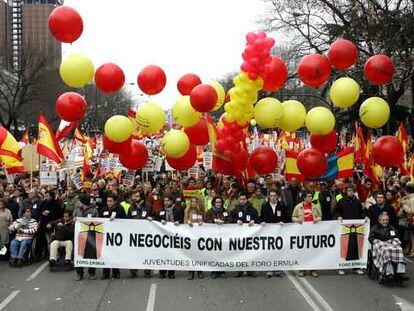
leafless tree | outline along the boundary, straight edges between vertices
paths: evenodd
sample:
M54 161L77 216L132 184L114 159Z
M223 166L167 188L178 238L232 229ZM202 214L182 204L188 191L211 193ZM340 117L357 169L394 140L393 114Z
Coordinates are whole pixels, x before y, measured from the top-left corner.
M411 91L410 103L412 108L414 107L413 91L414 85L414 59L413 55L414 43L414 0L264 0L267 4L268 11L264 18L260 21L268 31L275 31L282 33L291 38L289 46L296 56L296 65L301 57L310 53L325 53L332 42L339 38L345 38L354 42L359 52L359 58L356 65L345 73L334 71L331 81L340 76L349 75L359 82L364 92L358 104L346 116L355 115L361 101L370 96L378 95L384 97L390 105L393 117L403 118L400 100L407 90ZM378 53L382 53L391 57L396 65L396 73L393 82L383 87L375 87L368 84L363 75L363 67L366 60L371 56ZM329 82L322 91L322 97L330 84Z
M22 124L22 115L24 115L24 110L38 98L40 88L44 82L43 78L46 68L46 60L42 55L31 53L27 53L22 60L20 69L13 73L2 69L0 73L0 122L4 127L13 132L18 132L19 128Z

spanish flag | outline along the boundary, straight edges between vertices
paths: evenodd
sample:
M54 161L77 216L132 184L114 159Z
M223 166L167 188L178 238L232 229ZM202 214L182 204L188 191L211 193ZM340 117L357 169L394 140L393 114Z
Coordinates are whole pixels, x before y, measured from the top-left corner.
M410 157L409 161L410 171L411 181L414 181L414 154Z
M374 185L378 186L380 183L380 178L379 178L382 174L383 169L379 165L374 162L372 154L372 144L371 133L369 129L368 134L366 140L366 145L364 159L365 159L364 164L364 174L369 177L372 181Z
M21 140L20 139L20 143L24 144L22 145L27 145L29 142L29 133L30 132L26 131L23 136Z
M208 113L206 115L207 124L211 148L212 150L212 166L214 171L219 171L224 174L227 175L231 175L233 170L232 168L232 164L229 158L225 157L221 152L218 152L215 146L216 144L218 133L217 134L217 129L213 121Z
M50 159L58 164L62 163L63 159L64 159L62 151L49 124L47 122L43 115L40 112L39 117L38 133L37 146L37 152Z
M353 176L354 160L354 152L353 148L348 148L328 157L328 166L323 176L319 178L315 179L308 179L314 181L324 181L337 179L341 179ZM300 172L297 166L297 158L298 154L292 151L286 151L286 164L285 171L287 180L294 178L303 183L304 177Z
M404 152L405 153L406 153L408 146L408 137L404 126L402 122L401 122L398 129L396 133L396 138L401 142Z
M285 170L286 180L288 181L292 179L292 178L296 178L299 182L303 182L305 181L304 177L300 172L297 166L297 161L298 153L294 153L296 152L290 150L286 150L286 155Z
M408 147L408 137L404 126L402 122L401 122L399 127L396 133L396 137L400 142L403 148L404 153L403 160L402 164L399 167L402 175L408 175L410 174L408 166L409 166L406 156L406 154Z
M85 144L87 141L87 137L77 128L76 127L74 134L74 136L75 140L76 140L82 143L83 144Z
M21 146L11 134L2 126L0 126L0 162L5 166L7 173L11 174L15 173L24 172L24 167L22 162L23 160L21 156Z
M360 163L362 164L366 162L366 155L365 150L366 148L364 139L362 131L360 127L359 126L357 121L355 121L355 125L356 133L353 138L354 142L355 156L355 162L356 164Z

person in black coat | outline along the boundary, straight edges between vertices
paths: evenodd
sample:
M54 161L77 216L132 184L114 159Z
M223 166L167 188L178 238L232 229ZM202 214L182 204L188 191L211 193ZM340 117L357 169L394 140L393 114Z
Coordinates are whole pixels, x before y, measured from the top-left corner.
M43 254L43 250L48 250L49 246L51 242L51 235L50 231L47 227L47 224L58 219L63 218L63 211L61 207L55 197L55 193L52 191L48 191L45 193L44 200L40 204L39 208L40 214L39 226L38 233L39 238L38 240L39 252L37 255L40 260Z
M163 201L164 202L164 206L155 219L159 221L165 226L168 222L173 222L177 227L180 223L184 223L184 209L180 206L174 204L174 198L171 196L166 196ZM159 278L163 280L168 272L168 279L175 279L175 270L159 270Z
M287 222L291 222L293 211L294 209L297 205L298 204L303 201L302 192L302 190L298 181L296 178L291 178L290 182L288 183L290 184L283 188L282 187L281 196L282 201L286 208L287 216Z
M287 220L286 209L284 205L277 195L277 191L272 190L269 192L269 196L267 202L263 203L261 210L260 219L261 224L270 223L282 223L288 222Z
M107 199L107 204L100 212L100 217L105 218L109 218L111 222L115 219L123 219L127 218L124 209L117 204L115 195L111 193L112 194L108 194ZM108 279L110 276L111 269L112 270L112 278L115 279L119 279L120 277L120 270L116 268L110 269L111 268L104 268L103 271L103 275L101 279Z
M249 223L250 226L255 224L259 222L259 216L257 211L247 199L247 195L243 192L239 194L239 202L232 211L230 215L233 223L239 223L237 224L241 225L244 223Z
M145 201L145 196L143 191L135 191L132 195L132 199L131 206L128 211L127 218L132 219L146 219L151 220L155 217L155 213L153 212L151 204ZM134 269L130 269L130 277L135 279L138 270ZM144 270L144 277L147 278L151 277L151 270Z
M366 215L361 202L354 195L354 190L353 186L348 186L346 189L346 194L343 198L338 201L337 206L334 213L336 220L351 219L364 219Z
M235 206L235 207L231 213L231 218L233 222L243 226L243 223L248 223L250 227L259 222L259 216L257 210L253 207L251 203L247 201L247 197L246 193L239 193L239 204ZM253 277L257 277L257 273L253 271L248 271L246 275ZM243 276L244 272L239 270L235 277L239 277Z
M277 195L277 191L273 190L269 190L269 196L267 202L263 203L261 210L260 221L263 226L267 223L273 223L284 224L287 220L287 216L286 209L283 203L279 200ZM266 278L277 277L281 277L282 275L281 271L276 270L274 271L270 271L266 272Z
M378 220L380 215L384 213L386 213L389 217L389 224L397 229L398 225L398 218L394 209L385 199L385 194L382 192L378 192L375 198L376 200L376 204L371 205L368 210L368 217L370 218L370 222L371 226L372 227L379 223Z
M346 186L346 195L338 201L337 206L334 213L335 218L340 221L350 219L364 219L366 215L362 205L361 201L354 196L354 186ZM353 234L354 238L350 239L351 241L348 246L348 250L352 252L352 254L358 254L358 246L355 233ZM362 275L364 272L360 269L354 269L355 273ZM341 276L345 274L345 269L339 269L338 272Z

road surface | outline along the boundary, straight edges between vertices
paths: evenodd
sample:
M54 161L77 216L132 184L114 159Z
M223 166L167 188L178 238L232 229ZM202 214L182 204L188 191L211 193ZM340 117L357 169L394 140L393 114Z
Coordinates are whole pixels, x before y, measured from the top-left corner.
M12 268L5 262L0 262L0 310L17 311L56 311L60 310L67 311L101 311L105 310L140 311L227 310L247 311L258 310L294 310L325 311L336 310L340 311L358 310L371 311L414 310L414 266L411 260L407 267L411 280L403 287L380 285L366 276L355 275L349 272L344 276L340 276L334 271L322 271L319 278L306 277L301 279L293 272L286 273L283 278L266 279L263 272L256 278L234 278L230 272L227 279L212 279L208 277L202 280L196 279L189 281L185 272L178 272L175 280L160 280L157 273L152 279L144 279L141 273L137 279L129 279L129 271L121 271L121 279L113 280L100 280L101 273L98 269L98 278L92 281L87 278L79 282L75 281L75 272L50 272L46 262L38 263L20 268Z

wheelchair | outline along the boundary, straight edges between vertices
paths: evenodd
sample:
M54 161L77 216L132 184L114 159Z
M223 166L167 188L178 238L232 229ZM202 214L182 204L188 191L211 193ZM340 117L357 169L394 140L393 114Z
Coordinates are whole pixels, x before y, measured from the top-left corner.
M392 265L394 273L390 275L387 276L385 271L381 272L379 271L378 267L375 266L374 262L374 258L372 250L372 248L371 247L368 251L367 266L367 274L371 279L375 280L380 284L393 284L403 286L404 282L408 280L408 278L402 277L397 272L398 263L392 261Z
M29 265L35 262L36 262L36 258L38 242L38 238L35 236L29 244L24 255L23 260L23 265ZM11 261L10 264L12 264Z
M65 258L66 251L65 247L62 246L58 248L58 254L56 262L52 265L49 261L49 266L50 272L53 272L70 271L74 270L74 266L73 261L74 251L72 251L72 258L70 263L66 265ZM51 243L55 240L55 236L54 231L51 237ZM49 247L50 249L50 244Z

